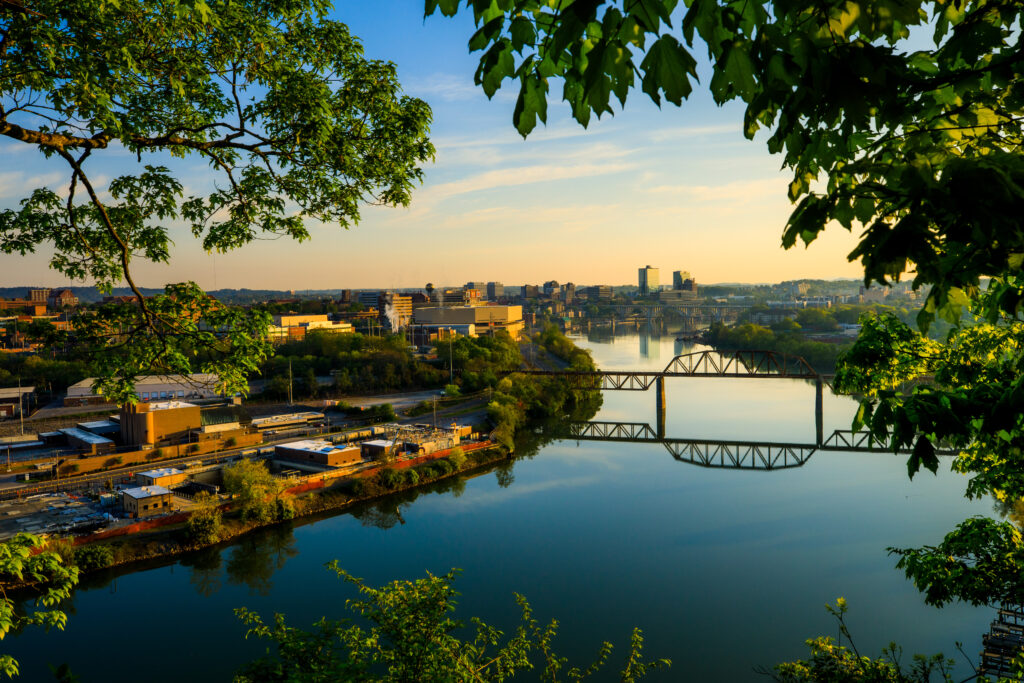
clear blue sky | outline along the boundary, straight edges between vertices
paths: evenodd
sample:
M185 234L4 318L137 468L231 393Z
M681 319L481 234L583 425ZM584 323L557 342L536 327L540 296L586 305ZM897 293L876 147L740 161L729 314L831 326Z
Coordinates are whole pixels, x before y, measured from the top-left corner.
M363 40L368 56L395 61L404 90L429 102L435 112L431 135L438 152L409 208L367 208L359 225L347 231L331 225L316 225L310 242L264 241L225 255L207 255L184 229L177 230L171 267L138 265L138 278L145 287L190 279L207 288L236 287L295 289L401 287L494 280L515 284L553 279L583 284L636 282L637 268L648 263L665 271L690 270L699 282L767 282L801 278L857 277L861 271L845 259L856 239L840 227L831 229L810 248L780 249L780 236L791 207L786 197L787 177L761 141L749 142L741 134L742 108L716 107L705 90L698 89L684 106L659 109L637 91L624 111L581 129L558 99L561 85L553 85L547 128L538 128L525 142L511 126L514 92L501 91L490 102L472 82L477 60L465 46L473 30L471 16L422 18L422 0L376 0L372 2L339 2L333 14ZM67 184L65 168L18 143L0 142L0 206L11 206L42 183L57 188ZM46 268L47 254L28 257L0 255L0 285L63 284L67 281ZM205 184L210 171L196 159L173 164L187 185ZM133 156L122 154L96 165L105 181L135 165Z

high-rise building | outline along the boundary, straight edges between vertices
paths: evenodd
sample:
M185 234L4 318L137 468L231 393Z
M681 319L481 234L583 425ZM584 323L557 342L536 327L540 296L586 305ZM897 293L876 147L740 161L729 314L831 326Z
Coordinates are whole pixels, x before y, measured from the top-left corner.
M534 285L521 285L521 297L524 299L534 299L539 297L540 291L538 286Z
M476 282L467 282L463 289L467 289L465 290L475 289L479 291L483 296L487 291L487 282L474 281Z
M486 286L486 291L487 299L491 301L496 301L504 296L504 287L502 283L498 282L488 282Z
M659 291L660 287L660 282L659 269L648 265L638 270L639 291L641 295L647 295Z
M688 271L673 271L673 291L680 291L691 292L695 297L697 294L697 285L694 279Z
M363 305L365 309L377 309L381 292L376 290L359 291L356 298L357 302Z
M570 282L562 286L563 300L566 304L570 304L574 301L576 293L576 288L574 284Z
M598 286L590 286L586 288L586 295L589 301L595 302L593 301L611 300L613 297L612 287L605 285Z
M559 282L552 280L544 283L543 288L543 292L546 297L551 297L555 294L560 292Z

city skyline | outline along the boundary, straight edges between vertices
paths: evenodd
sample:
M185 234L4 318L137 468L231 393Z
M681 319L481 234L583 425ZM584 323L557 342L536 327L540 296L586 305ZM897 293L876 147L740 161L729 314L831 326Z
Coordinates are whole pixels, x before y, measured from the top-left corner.
M624 112L592 122L586 130L572 121L564 104L552 101L548 124L523 141L512 127L513 93L501 89L491 102L472 81L478 55L470 55L465 44L473 30L469 15L422 20L420 2L396 0L334 10L363 41L369 57L394 60L406 92L427 100L435 112L431 136L438 153L408 208L364 207L361 223L347 231L331 225L311 225L309 242L261 241L229 254L207 255L182 224L170 228L175 243L170 266L135 263L139 283L154 288L166 283L192 279L206 289L243 288L305 289L417 287L428 281L458 283L481 277L500 282L541 282L552 277L585 284L633 282L636 263L685 263L701 282L774 282L801 278L832 279L858 277L862 268L846 261L856 236L837 228L827 230L811 248L780 249L781 234L791 207L786 195L789 179L765 148L762 136L752 143L742 138L742 108L715 106L707 92L699 89L681 109L668 105L661 110L638 96ZM10 208L37 187L67 188L65 171L20 142L3 142L0 155L10 161L0 173L0 208ZM49 254L0 256L0 286L89 284L72 282L47 268ZM209 190L214 175L199 160L153 155L142 162L166 164L187 182L186 193ZM95 162L92 173L103 176L102 185L137 166L134 156L127 154ZM701 63L698 69L706 83L708 64Z

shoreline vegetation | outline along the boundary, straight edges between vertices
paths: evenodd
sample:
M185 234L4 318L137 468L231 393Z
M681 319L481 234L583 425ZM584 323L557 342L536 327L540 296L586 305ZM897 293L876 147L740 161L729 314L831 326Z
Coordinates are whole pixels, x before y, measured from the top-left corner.
M58 554L65 564L85 573L194 552L238 538L257 529L324 512L331 512L386 498L478 470L524 453L529 457L545 438L557 438L558 424L566 420L590 419L601 405L601 393L571 388L559 378L516 374L523 360L517 343L505 334L489 338L456 338L444 355L454 357L460 387L475 391L480 385L491 387L491 399L486 408L491 426L491 445L467 453L457 446L446 456L401 469L386 462L371 475L343 477L329 487L289 494L261 463L241 461L245 471L225 475L225 484L233 499L222 504L211 497L198 499L190 516L182 522L108 539L86 540L77 545L70 539L50 539L44 549ZM579 371L597 370L590 353L579 348L553 324L534 335L533 342L567 364L567 369ZM5 582L6 588L28 588L33 582Z
M320 514L337 512L363 504L373 503L425 486L461 476L476 475L479 471L509 458L511 454L496 444L464 455L459 452L403 471L384 465L370 478L349 478L339 481L337 485L293 495L281 495L267 501L269 515L247 513L243 496L219 506L212 506L217 512L199 509L194 514L219 517L212 535L208 526L205 537L196 535L195 527L189 524L195 517L181 523L106 540L88 542L75 546L67 539L54 539L44 548L60 555L65 565L77 567L84 574L126 566L151 560L186 555L236 540L257 530ZM33 584L25 583L17 588L29 588Z

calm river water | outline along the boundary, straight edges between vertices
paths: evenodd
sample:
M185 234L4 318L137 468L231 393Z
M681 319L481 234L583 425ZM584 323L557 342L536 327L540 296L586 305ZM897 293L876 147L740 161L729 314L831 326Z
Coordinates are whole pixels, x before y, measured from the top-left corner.
M197 555L89 579L74 595L65 632L27 632L0 645L23 663L22 681L49 680L48 663L68 662L84 682L228 681L239 664L264 652L265 644L247 640L231 609L242 605L265 613L284 612L292 625L306 626L322 615L341 616L350 590L322 568L332 558L373 584L462 568L460 617L478 616L507 630L519 619L512 592L526 594L539 619L559 618L563 628L557 642L571 660L585 665L604 639L614 642L620 655L635 624L644 630L646 656L672 658L674 667L650 681L765 681L754 669L805 654L804 639L837 631L823 605L842 595L850 602L849 622L862 654L875 654L893 639L907 652L954 652L956 640L974 657L992 613L959 605L941 610L925 607L918 592L894 567L885 547L935 543L956 523L969 515L990 513L990 503L963 499L965 479L943 465L938 476L925 473L908 482L904 458L883 454L817 453L802 468L767 472L707 469L675 461L661 445L560 441L506 468L420 494L417 498L272 529ZM803 442L814 440L814 387L795 380L680 379L667 381L667 437ZM577 341L592 350L601 368L663 368L683 347L671 338L639 335ZM655 423L654 392L607 392L598 419ZM851 399L825 395L825 429L848 428L855 406Z

